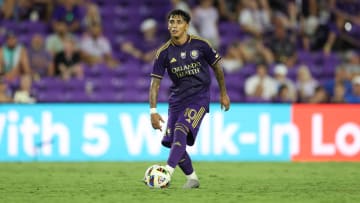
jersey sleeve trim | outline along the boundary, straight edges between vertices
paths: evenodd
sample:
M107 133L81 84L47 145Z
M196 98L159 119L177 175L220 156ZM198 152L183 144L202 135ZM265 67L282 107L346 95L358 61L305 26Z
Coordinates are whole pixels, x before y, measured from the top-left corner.
M158 58L161 53L162 52L166 49L168 48L171 43L170 39L169 41L159 48L156 53L156 58Z
M212 49L212 46L210 42L204 38L203 38L199 36L194 35L190 35L190 39L196 39L204 42L208 44L210 48L211 47Z
M159 78L157 79L162 79L164 77L156 74L153 74L152 72L151 77Z
M221 58L220 55L212 64L212 66L216 65L216 63L218 63Z

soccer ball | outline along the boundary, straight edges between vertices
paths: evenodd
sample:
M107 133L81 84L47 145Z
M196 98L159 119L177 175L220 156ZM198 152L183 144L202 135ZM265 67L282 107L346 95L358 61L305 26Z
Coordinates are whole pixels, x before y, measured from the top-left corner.
M156 165L151 165L153 166L148 167L145 173L144 180L144 182L148 187L153 188L165 188L169 187L170 182L171 178L170 174L164 166Z

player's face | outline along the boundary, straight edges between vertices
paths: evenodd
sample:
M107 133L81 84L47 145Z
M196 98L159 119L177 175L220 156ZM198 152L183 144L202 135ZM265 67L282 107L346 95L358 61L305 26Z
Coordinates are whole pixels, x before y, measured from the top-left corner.
M176 16L171 16L168 21L168 29L170 33L171 37L179 38L187 34L188 24L181 16L175 15Z

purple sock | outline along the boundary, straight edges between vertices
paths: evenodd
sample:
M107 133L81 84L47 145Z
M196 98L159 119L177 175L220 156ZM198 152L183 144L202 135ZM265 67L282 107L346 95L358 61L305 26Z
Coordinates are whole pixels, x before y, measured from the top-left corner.
M179 166L184 173L185 175L189 175L193 173L194 170L193 169L192 162L190 157L186 151L185 152L178 165L179 165Z
M174 140L172 144L167 164L172 167L175 168L183 156L186 151L186 143L187 135L184 130L176 128L174 131Z

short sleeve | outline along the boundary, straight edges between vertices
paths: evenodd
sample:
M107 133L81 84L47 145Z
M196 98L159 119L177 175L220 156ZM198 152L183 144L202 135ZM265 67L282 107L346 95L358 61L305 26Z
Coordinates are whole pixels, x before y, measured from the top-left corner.
M203 45L204 57L208 64L212 66L216 64L221 58L217 51L213 48L211 46L209 43L203 43Z
M151 76L154 77L161 79L163 78L165 72L166 66L166 54L165 52L167 51L161 51L159 54L159 50L158 52L155 59L153 67L153 72L152 70Z

